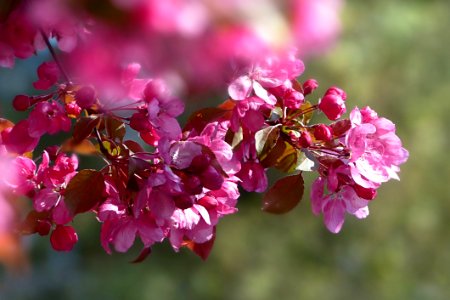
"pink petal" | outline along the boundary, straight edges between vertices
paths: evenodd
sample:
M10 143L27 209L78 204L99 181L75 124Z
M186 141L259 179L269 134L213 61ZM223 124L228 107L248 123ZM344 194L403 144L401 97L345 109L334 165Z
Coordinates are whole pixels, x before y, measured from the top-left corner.
M343 203L339 200L331 200L325 205L324 210L324 222L328 230L333 233L338 233L341 229L343 225L345 218L345 208Z
M247 98L250 94L252 87L252 80L247 76L241 76L236 79L229 85L228 89L228 93L232 99L237 100L243 100Z

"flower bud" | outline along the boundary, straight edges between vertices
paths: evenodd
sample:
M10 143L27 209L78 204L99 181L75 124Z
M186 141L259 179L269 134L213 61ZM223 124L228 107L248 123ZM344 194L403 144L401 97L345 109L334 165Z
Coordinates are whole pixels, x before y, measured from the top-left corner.
M65 108L66 112L69 117L77 117L80 115L81 111L82 110L80 106L78 106L76 102L72 102L65 104Z
M343 113L345 113L346 109L344 101L342 97L338 95L334 94L325 94L325 96L320 100L319 105L319 109L326 115L328 119L332 120L336 120L341 117Z
M317 140L325 141L329 141L331 140L333 135L331 127L328 126L324 124L319 124L314 127L314 135Z
M224 181L223 177L222 176L214 167L210 165L200 176L203 186L213 191L221 188Z
M96 93L94 89L92 87L88 86L84 86L75 93L75 98L76 102L80 108L85 109L92 107L96 100Z
M175 196L174 201L176 206L181 209L186 209L192 207L195 201L195 198L191 196L185 195L181 195L176 197Z
M28 109L31 105L31 100L29 96L23 95L18 95L14 98L13 102L13 106L15 110L20 111L24 111Z
M298 109L304 101L304 95L301 93L295 90L291 90L287 92L286 93L283 99L284 101L284 105L289 108L292 109Z
M318 82L314 79L309 79L303 83L303 93L305 96L311 93L316 89L319 87Z
M191 176L186 176L183 180L184 188L187 193L191 195L201 194L203 188L202 183L199 177L194 175L189 175Z
M207 209L211 209L216 207L218 204L218 202L216 198L209 196L205 196L198 200L198 204L202 205L203 206Z
M39 218L36 222L35 228L37 233L41 236L45 236L49 234L51 228L51 224L50 221L46 220L39 220Z
M198 174L201 173L207 169L211 162L211 158L207 155L202 154L198 155L193 158L191 163L189 167L188 166L188 171L194 173Z
M333 86L334 87L330 87L326 92L325 95L335 95L339 96L345 101L347 97L346 92L341 89L337 87Z
M76 243L77 243L78 239L77 233L75 231L72 226L69 226L57 225L55 229L52 233L50 237L50 241L52 246L54 250L59 251L71 251Z
M302 131L298 140L298 145L303 148L307 148L311 146L312 144L312 139L310 133L307 131Z
M164 84L162 81L158 80L152 80L146 84L143 94L144 94L144 99L147 103L151 101L154 98L158 98L165 93L166 89Z

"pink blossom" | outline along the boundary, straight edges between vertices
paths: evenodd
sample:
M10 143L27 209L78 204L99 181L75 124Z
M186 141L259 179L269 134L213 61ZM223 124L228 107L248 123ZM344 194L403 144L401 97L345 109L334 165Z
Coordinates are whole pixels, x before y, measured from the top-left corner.
M303 62L295 57L295 51L292 51L285 54L277 56L272 56L268 57L263 61L255 65L249 73L248 75L244 75L237 78L229 85L228 92L231 98L238 101L243 100L251 96L253 92L258 97L264 100L268 104L272 106L276 104L276 98L266 90L269 88L273 88L282 85L285 81L294 79L305 71Z
M26 195L30 192L34 190L36 186L35 179L36 166L33 160L22 156L18 156L12 161L10 170L16 174L11 181L7 181L9 186L14 189L14 191L20 195Z
M71 127L71 121L67 116L63 106L58 103L59 102L52 101L48 102L39 102L32 111L29 116L29 129L28 129L30 136L37 138L41 136L46 133L50 134L54 134L63 131L69 131Z
M401 141L395 133L395 126L389 119L381 118L371 109L368 107L360 110L356 108L351 112L350 119L352 123L352 128L346 133L345 142L347 146L351 151L350 165L352 178L359 185L366 188L376 188L382 183L387 181L393 178L398 180L399 165L403 163L408 159L409 153L402 145Z
M369 201L359 197L353 188L347 185L343 186L340 190L328 194L324 194L324 190L326 179L320 177L313 182L311 193L311 200L313 213L317 215L323 212L324 218L324 222L328 230L333 233L338 233L341 229L344 223L345 217L345 212L354 215L359 219L367 217L369 213L367 205Z
M2 141L8 151L14 153L22 154L33 150L37 145L39 141L39 137L35 137L29 134L30 128L30 122L27 120L23 120L19 122L13 127L6 129L1 132Z
M33 85L35 89L42 90L47 90L57 82L60 75L60 72L58 67L56 63L52 61L48 62L45 62L40 65L37 70L37 72L39 80L33 83Z
M301 54L313 54L318 52L322 52L326 50L335 43L341 28L340 15L343 0L316 0L312 1L308 0L290 0L293 6L292 11L294 17L293 20L293 32L296 43Z

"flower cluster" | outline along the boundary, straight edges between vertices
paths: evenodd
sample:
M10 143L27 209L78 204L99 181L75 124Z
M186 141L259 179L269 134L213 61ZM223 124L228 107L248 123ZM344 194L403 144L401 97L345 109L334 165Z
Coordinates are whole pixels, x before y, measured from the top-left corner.
M390 120L379 117L371 108L353 109L348 120L341 117L346 111L346 92L333 86L315 103L307 100L319 86L316 80L298 81L305 68L295 49L273 51L270 47L258 54L243 46L250 40L238 35L241 31L219 32L202 2L166 1L163 8L159 1L114 1L104 6L124 22L131 18L143 27L153 46L167 42L179 46L179 36L195 41L188 52L197 73L187 72L187 78L198 80L203 85L214 84L205 76L228 58L239 64L228 84L228 98L217 107L204 108L192 114L183 128L176 119L184 112L184 102L174 95L178 89L173 80L164 81L154 62L158 61L157 55L150 60L143 60L144 71L154 71L152 78L141 78L141 63L125 63L132 49L139 61L141 45L119 30L112 20L96 11L84 11L92 18L90 22L68 11L64 1L44 0L50 10L26 19L35 5L33 1L21 1L8 12L6 21L0 24L0 44L7 45L0 53L0 61L3 66L12 66L15 57L26 58L46 44L54 60L40 64L33 87L43 93L35 96L19 95L13 99L13 107L27 116L15 124L2 119L0 129L0 163L10 169L12 176L0 181L0 206L6 196L29 198L32 207L18 229L24 234L50 235L51 246L57 251L70 251L79 240L73 224L79 214L92 213L101 224L100 242L107 253L128 251L138 238L144 247L136 261L141 261L150 253L153 245L167 240L175 251L185 246L205 259L213 247L218 222L224 216L236 213L240 187L249 192L267 192L263 199L263 211L279 214L292 210L303 197L303 172L314 171L319 174L311 189L312 210L316 214L323 214L326 227L335 234L341 230L346 211L361 219L368 215L368 203L373 200L381 183L398 178L399 166L409 158ZM79 161L86 156L99 157L103 164L99 169L79 169ZM66 133L65 142L55 145L42 145L41 136ZM268 168L275 168L287 174L268 190ZM129 45L122 53L105 51L110 42ZM206 47L212 39L228 46L204 52L197 46ZM326 116L332 123L310 124L315 112ZM56 37L60 50L73 50L69 53L56 55L49 37ZM218 60L202 60L207 66L197 63L201 52ZM253 59L243 59L234 53L238 48ZM173 72L186 73L185 64L181 69L164 66ZM77 1L78 13L84 9L85 1ZM180 58L173 46L172 59ZM297 7L306 6L302 1L294 1ZM183 25L194 17L194 23ZM0 213L9 214L7 207ZM251 42L259 40L253 35Z

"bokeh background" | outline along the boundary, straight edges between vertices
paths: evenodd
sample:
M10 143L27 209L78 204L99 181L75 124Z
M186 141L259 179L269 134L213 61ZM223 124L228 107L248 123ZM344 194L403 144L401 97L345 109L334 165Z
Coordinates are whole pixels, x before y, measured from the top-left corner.
M303 78L315 77L321 83L317 98L331 85L337 85L347 90L349 107L368 105L397 124L397 132L410 152L410 159L402 168L400 182L389 182L380 189L378 198L370 206L370 216L363 222L348 216L342 232L336 236L326 231L321 219L312 215L307 190L303 200L295 210L284 216L267 215L260 211L261 194L245 194L239 204L239 213L222 219L217 229L216 245L208 261L204 262L187 250L175 255L167 243L155 246L152 254L145 262L136 265L128 263L138 254L138 247L127 254L106 255L99 244L99 226L92 216L78 216L74 223L81 239L72 253L55 253L45 238L32 237L25 239L24 244L29 253L30 266L25 272L12 273L0 268L0 299L208 299L450 299L450 122L448 116L450 112L450 2L446 0L399 1L387 0L369 1L347 0L343 12L343 32L337 45L327 54L306 60L307 70ZM3 104L35 80L35 68L45 57L39 57L26 62L18 62L14 71L0 69L0 97ZM11 115L9 108L2 104L2 114ZM307 185L314 179L307 175Z

